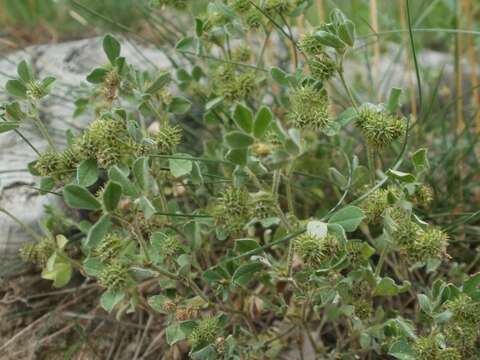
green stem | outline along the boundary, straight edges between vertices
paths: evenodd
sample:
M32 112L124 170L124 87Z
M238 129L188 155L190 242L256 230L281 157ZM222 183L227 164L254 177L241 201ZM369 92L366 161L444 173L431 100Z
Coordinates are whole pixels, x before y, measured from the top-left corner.
M367 145L366 152L367 150L367 159L370 176L370 181L373 186L375 183L375 176L376 178L375 169L375 154L373 150L370 146Z
M52 151L57 151L56 147L46 127L38 116L37 114L33 119L37 127L41 133L42 135L48 143Z

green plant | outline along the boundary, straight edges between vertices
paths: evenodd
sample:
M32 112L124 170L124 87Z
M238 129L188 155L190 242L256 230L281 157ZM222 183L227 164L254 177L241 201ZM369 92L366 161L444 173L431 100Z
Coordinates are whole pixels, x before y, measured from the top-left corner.
M302 348L294 338L309 342L319 358L343 358L389 356L399 359L450 359L478 357L478 318L480 276L463 272L452 282L444 268L456 270L447 252L449 237L445 231L422 220L421 215L433 196L424 183L430 167L426 148L407 152L411 118L399 114L401 90L393 88L385 104L359 104L345 77L344 61L356 43L355 25L338 9L333 10L327 21L297 42L291 27L292 20L308 10L312 1L292 0L260 1L210 1L204 15L196 18L194 33L179 40L174 48L182 58L174 72L143 73L121 56L121 44L109 34L102 41L108 63L86 76L93 90L75 111L93 117L86 131L68 137L68 148L57 150L38 113L54 79L37 81L26 62L18 64L19 79L9 81L5 89L16 99L4 105L2 131L20 130L25 121L34 121L51 146L28 169L41 177L40 190L61 195L69 207L83 212L72 220L75 229L60 233L50 228L39 243L25 245L21 256L43 268L42 275L57 287L66 286L75 274L95 279L104 292L99 301L104 310L122 315L128 308L166 318L166 341L171 347L180 342L188 344L190 357L197 359L277 358L285 348ZM285 63L266 66L263 47L246 51L246 31L268 42L273 31L280 37L277 56ZM340 85L351 104L335 116L328 88ZM189 10L189 1L155 1L151 5ZM319 167L331 176L325 185L307 182ZM158 281L157 293L145 294L140 290L145 281ZM149 122L156 122L160 129L154 135L146 129ZM252 314L253 299L261 299L262 307ZM285 325L287 332L276 332L275 323Z

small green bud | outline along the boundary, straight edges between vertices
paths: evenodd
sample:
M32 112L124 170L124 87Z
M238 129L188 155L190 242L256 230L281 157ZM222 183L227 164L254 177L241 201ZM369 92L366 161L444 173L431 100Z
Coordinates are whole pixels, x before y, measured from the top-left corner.
M271 16L281 15L284 16L289 15L294 9L296 2L291 0L266 0L265 4L264 5L264 11Z
M252 57L252 52L250 48L246 46L239 46L232 51L232 60L236 62L239 62L244 63L249 62Z
M288 116L290 120L296 128L302 129L321 130L325 129L332 121L329 115L329 111L328 96L324 90L319 90L311 86L305 86L295 90L291 96L291 110Z
M245 14L244 19L245 23L248 27L252 29L256 29L260 27L263 23L264 19L261 13L256 9L251 9Z
M200 321L198 325L191 333L188 338L190 344L193 349L199 349L203 348L208 345L214 343L220 330L219 324L217 318L207 318Z
M360 206L366 215L366 219L367 223L378 224L382 221L384 212L390 205L388 198L389 193L392 193L396 197L400 196L400 190L398 187L390 186L386 189L378 189L368 195L366 199L362 202Z
M369 145L378 150L379 150L389 145L406 132L406 125L403 120L388 114L385 111L374 106L363 106L360 112L356 123Z
M43 87L41 82L36 80L32 80L34 81L30 81L27 85L27 93L26 91L27 97L28 97L35 100L39 100L40 99L46 95L45 89Z
M418 237L422 235L423 231L421 227L418 224L411 220L411 213L399 207L395 207L390 209L389 214L392 219L395 223L395 228L391 234L394 240L396 245L404 249L408 252Z
M230 1L232 8L232 9L241 14L243 14L249 11L252 7L250 0L230 0Z
M109 102L113 101L116 97L118 89L120 85L121 81L120 77L116 68L112 68L106 75L102 85L102 93L106 100Z

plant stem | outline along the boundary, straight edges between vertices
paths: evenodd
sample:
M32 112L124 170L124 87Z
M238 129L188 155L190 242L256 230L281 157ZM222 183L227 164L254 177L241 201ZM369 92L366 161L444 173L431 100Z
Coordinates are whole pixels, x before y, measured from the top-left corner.
M0 206L0 212L4 213L6 215L19 225L22 228L30 235L38 241L41 241L42 239L35 231L19 219L14 215L4 208Z

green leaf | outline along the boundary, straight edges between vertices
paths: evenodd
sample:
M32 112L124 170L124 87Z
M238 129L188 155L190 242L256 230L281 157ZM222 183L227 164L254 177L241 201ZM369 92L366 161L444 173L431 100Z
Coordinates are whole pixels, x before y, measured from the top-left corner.
M355 33L355 25L352 21L348 20L346 20L339 26L338 30L338 34L341 40L347 44L351 47L354 45L355 41L356 34Z
M477 301L480 301L480 272L473 275L467 280L464 282L463 287L463 292L465 293Z
M109 181L105 188L103 192L103 202L106 212L110 212L114 211L117 207L122 195L122 186L119 184L115 182L111 181Z
M103 42L103 47L104 51L111 63L113 63L120 55L121 48L120 44L112 35L108 34L104 37Z
M114 166L110 168L108 173L110 180L114 181L118 183L122 186L124 194L125 194L132 197L136 197L138 194L138 190L136 186L130 181L127 174L121 169L117 166Z
M256 249L260 247L259 243L254 239L239 239L235 240L235 245L234 250L239 253L242 254Z
M7 120L11 122L20 122L26 118L28 116L22 110L19 103L16 101L4 105L6 106L5 107L5 112Z
M174 322L166 328L166 338L167 344L171 346L172 345L182 340L186 339L187 335L187 334L183 332L178 322Z
M186 37L177 42L177 43L174 48L182 52L183 51L188 51L188 50L193 48L195 43L195 39L192 37Z
M7 121L5 122L0 122L0 133L2 133L10 131L18 128L21 125L17 122L13 122Z
M92 248L96 247L110 230L112 226L111 222L108 215L103 215L88 231L88 232L85 244L87 248Z
M404 339L400 339L392 343L388 352L388 355L395 357L396 359L403 360L415 360L415 352L408 341Z
M53 189L55 185L55 181L50 177L45 177L40 180L40 186L39 186L41 191L40 191L42 195L45 194Z
M10 95L21 98L26 98L27 89L26 87L21 81L17 80L8 80L6 84L6 90Z
M422 311L429 315L431 315L433 310L432 304L427 296L423 294L417 294L418 302Z
M149 94L154 94L158 91L164 88L171 80L171 76L169 72L161 72L157 77L153 83L147 88L146 93Z
M398 109L400 105L400 98L402 93L402 89L398 88L392 88L390 92L387 104L387 108L388 112L393 113L395 113Z
M225 139L228 146L233 149L241 149L246 148L251 145L252 145L254 141L253 137L249 135L239 131L234 131L230 132L225 135Z
M125 293L121 291L107 290L107 291L103 293L100 299L100 304L104 310L105 310L109 313L111 313L115 306L121 302L124 298L125 297Z
M41 82L41 86L44 92L44 93L48 94L51 90L57 78L49 76L51 77L49 77L44 78Z
M133 174L135 178L137 185L144 191L148 191L151 181L148 159L147 157L140 157L134 162L133 167Z
M315 32L314 36L322 45L330 47L337 49L340 49L345 48L345 44L340 38L335 35L325 31L321 30Z
M307 232L314 235L319 238L323 238L327 235L328 229L328 225L325 223L321 221L316 220L312 220L307 223Z
M376 296L394 296L400 293L407 291L411 285L409 281L404 281L402 285L397 285L394 280L388 277L385 277L380 280L375 289L374 294Z
M234 111L233 118L238 127L247 133L251 133L253 128L253 115L252 111L248 108L241 104L237 104Z
M425 169L429 167L429 163L427 153L427 149L423 148L421 148L413 153L412 157L412 161L414 165L417 170L421 170Z
M101 205L99 201L84 187L77 185L73 184L69 184L64 187L63 191L63 195L64 199L68 206L78 209L95 210L101 209Z
M146 220L150 219L156 212L156 210L155 208L150 201L146 197L142 196L141 198L140 196L139 203L140 207Z
M263 105L257 113L255 119L253 132L255 137L258 138L262 138L266 133L273 119L273 114L269 108Z
M93 70L87 75L86 80L91 83L96 84L98 84L103 83L103 82L105 78L109 71L103 68L96 68Z
M77 169L76 177L78 185L87 187L93 185L97 181L98 177L98 169L96 161L93 159L82 160Z
M353 206L348 206L334 213L329 220L329 224L339 224L344 228L346 232L352 232L356 230L359 225L365 217L363 210L357 207Z
M240 286L244 286L248 284L249 281L253 280L255 274L261 271L264 265L260 262L256 261L240 265L235 271L232 277L232 282Z
M173 97L172 101L171 102L168 106L168 111L175 114L184 114L190 110L192 103L187 99L183 97Z
M169 165L171 174L175 177L178 178L188 174L192 171L193 166L191 160L170 158L172 159L169 159ZM191 155L178 153L179 154L174 154L174 156L183 157L188 157Z
M48 260L46 267L42 270L42 278L49 280L53 280L53 287L60 288L68 284L71 278L72 274L72 267L70 263L57 255L55 252Z
M34 77L33 72L27 61L23 60L18 64L17 68L17 72L20 78L26 83L28 83L34 80Z
M288 74L281 69L277 67L272 67L270 71L270 74L275 81L279 84L283 86L289 86Z
M245 149L231 149L226 155L226 159L237 165L241 166L245 166L247 164L247 160L248 154L247 148L243 148Z
M102 262L99 258L91 257L87 257L83 262L83 269L88 276L97 277L98 277L102 270L103 270L104 266Z
M416 178L413 174L391 169L390 169L385 173L390 177L398 180L401 182L410 183L415 182Z

